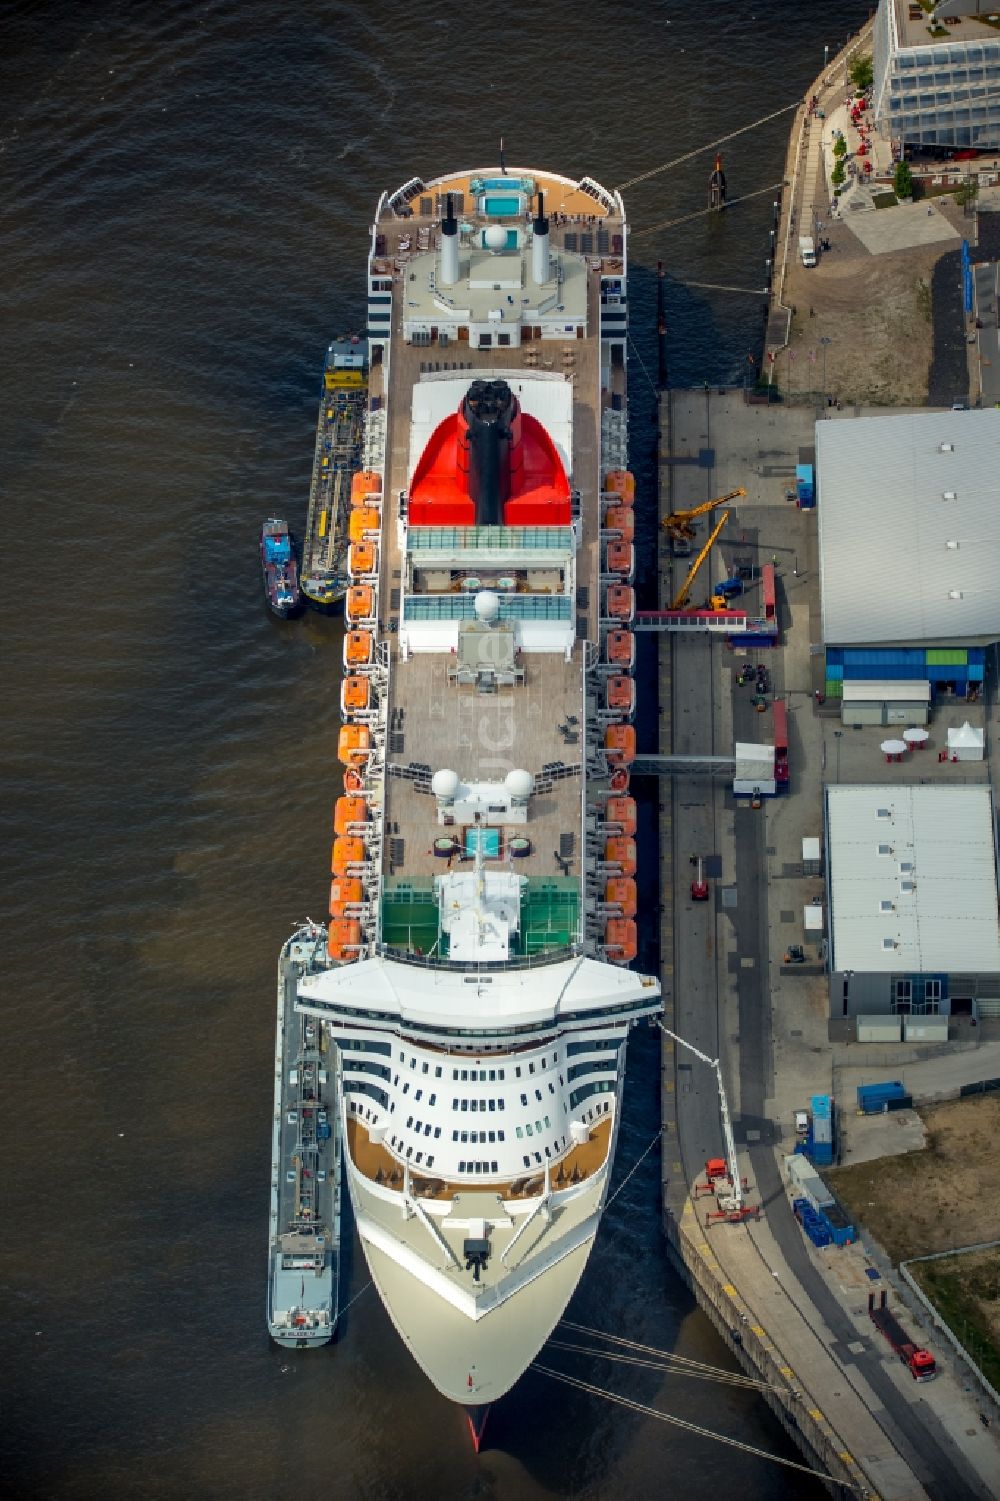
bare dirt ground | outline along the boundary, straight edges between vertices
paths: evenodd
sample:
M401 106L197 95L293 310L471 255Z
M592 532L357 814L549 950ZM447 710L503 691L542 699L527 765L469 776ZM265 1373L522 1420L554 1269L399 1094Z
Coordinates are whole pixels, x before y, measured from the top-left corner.
M920 1151L831 1170L825 1175L833 1191L852 1215L881 1245L894 1262L909 1258L1000 1238L1000 1157L995 1146L1000 1130L1000 1096L990 1095L940 1104L920 1112L927 1129L927 1147Z
M914 248L883 255L871 255L844 224L832 223L822 231L832 245L814 270L790 260L784 301L795 308L789 348L778 355L774 371L776 382L792 401L807 391L824 393L822 338L830 341L825 347L826 391L844 404L914 406L926 403L933 342L930 279L941 256L955 251L955 243ZM949 210L948 217L958 226L961 220Z

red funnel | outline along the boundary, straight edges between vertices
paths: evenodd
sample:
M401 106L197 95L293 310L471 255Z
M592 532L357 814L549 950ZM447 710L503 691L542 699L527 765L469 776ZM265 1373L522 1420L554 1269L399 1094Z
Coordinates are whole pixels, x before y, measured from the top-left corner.
M475 1452L480 1453L484 1433L491 1404L487 1404L468 1406L465 1409Z

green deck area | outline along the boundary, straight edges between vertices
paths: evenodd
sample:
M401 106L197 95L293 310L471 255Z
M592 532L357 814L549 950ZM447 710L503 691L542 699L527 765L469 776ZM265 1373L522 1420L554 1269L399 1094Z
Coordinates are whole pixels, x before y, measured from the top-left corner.
M578 934L580 899L578 882L572 877L529 878L521 903L521 930L513 948L517 956L530 956L548 950L567 947L576 940ZM385 881L382 899L382 942L393 948L428 955L432 950L441 957L447 957L447 939L439 943L438 910L432 877L422 879Z

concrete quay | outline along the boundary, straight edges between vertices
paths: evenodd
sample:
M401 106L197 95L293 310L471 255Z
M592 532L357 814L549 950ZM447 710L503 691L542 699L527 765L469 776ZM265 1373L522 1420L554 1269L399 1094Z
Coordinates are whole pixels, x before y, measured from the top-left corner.
M768 1401L811 1464L849 1493L949 1501L997 1496L1000 1448L965 1377L930 1331L925 1337L939 1363L940 1376L928 1386L917 1385L867 1319L867 1290L897 1283L875 1246L814 1250L793 1218L779 1163L794 1143L793 1111L878 1058L829 1037L825 980L816 964L808 974L780 963L788 942L802 942L801 908L822 886L801 872L801 838L821 833L822 782L986 778L995 767L940 765L933 753L948 724L995 713L987 703L939 710L932 721L932 749L890 768L879 750L880 730L842 731L835 713L818 710L820 628L815 512L802 512L784 499L802 450L814 444L815 409L747 404L743 394L702 389L664 393L660 401L660 513L744 486L749 493L736 507L693 596L699 600L737 558L777 563L780 643L769 651L735 652L708 635L659 637L659 752L673 755L728 754L734 739L767 741L772 716L753 712L751 691L735 685L740 661L765 660L775 692L788 703L791 775L789 792L756 810L734 803L729 782L704 773L660 781L661 970L667 1027L721 1062L742 1165L762 1218L740 1226L708 1223L710 1200L691 1197L707 1158L723 1152L717 1089L710 1069L665 1037L662 1042L663 1223L675 1260L703 1308L749 1372L772 1386ZM993 1037L979 1050L971 1037L954 1072L965 1081L997 1072ZM668 605L691 560L673 560L661 533L658 576L661 608ZM691 854L705 855L712 900L694 905L689 896ZM906 1064L933 1073L918 1049L913 1049ZM921 1320L907 1309L905 1319L917 1330Z

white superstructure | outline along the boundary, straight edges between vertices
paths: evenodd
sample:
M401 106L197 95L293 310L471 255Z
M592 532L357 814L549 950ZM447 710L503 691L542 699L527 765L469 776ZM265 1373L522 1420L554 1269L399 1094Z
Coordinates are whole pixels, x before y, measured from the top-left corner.
M499 169L409 184L381 202L369 259L370 387L365 476L355 485L341 741L346 796L337 802L328 964L301 977L296 1007L321 1020L341 1050L346 1174L371 1274L405 1344L441 1392L468 1407L477 1439L487 1405L511 1387L547 1338L578 1283L596 1233L614 1159L629 1027L660 1010L658 982L624 967L636 956L635 805L627 790L634 752L632 479L625 471L625 226L621 200L590 181Z

